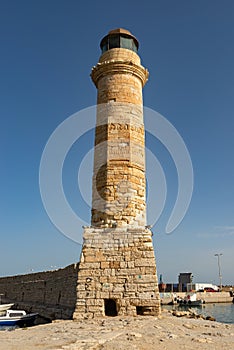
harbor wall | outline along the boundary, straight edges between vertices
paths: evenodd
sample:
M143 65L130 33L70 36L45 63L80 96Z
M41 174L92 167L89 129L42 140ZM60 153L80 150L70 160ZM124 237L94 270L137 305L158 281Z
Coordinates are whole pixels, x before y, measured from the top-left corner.
M68 266L64 268L53 271L49 271L29 274L5 277L0 278L0 291L2 302L3 303L13 302L15 308L26 310L28 312L37 312L42 316L51 319L68 319L72 318L75 309L77 297L77 280L79 264L77 263Z
M205 301L205 303L222 303L231 302L233 301L233 297L232 296L231 297L229 292L197 292L197 299L201 299Z
M230 294L230 292L223 291L221 292L196 292L197 300L201 299L202 300L206 303L229 303L234 302L234 298ZM160 294L161 298L161 303L162 305L166 305L170 303L172 303L175 298L175 297L183 299L185 298L187 293L185 292L178 292L176 293L162 293Z
M197 299L201 299L207 303L221 303L232 302L234 297L230 296L230 293L225 291L224 291L220 292L196 292L197 298ZM175 294L179 297L183 299L186 295L188 293L184 292L179 292Z

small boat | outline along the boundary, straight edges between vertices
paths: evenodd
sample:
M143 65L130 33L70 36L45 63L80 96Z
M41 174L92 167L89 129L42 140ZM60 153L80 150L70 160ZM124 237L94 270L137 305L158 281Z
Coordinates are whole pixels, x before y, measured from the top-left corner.
M0 312L3 312L11 308L14 304L12 303L10 304L0 304Z
M187 293L187 294L184 299L180 299L177 301L180 305L189 306L189 307L194 306L201 306L205 303L204 302L202 299L197 299L196 293Z
M23 327L30 326L34 325L34 322L36 318L38 315L38 313L34 313L28 314L23 310L13 310L7 309L4 316L0 316L0 326L18 326Z
M200 299L195 301L187 300L180 300L179 304L182 306L190 306L188 307L195 306L202 306L204 303L204 301Z

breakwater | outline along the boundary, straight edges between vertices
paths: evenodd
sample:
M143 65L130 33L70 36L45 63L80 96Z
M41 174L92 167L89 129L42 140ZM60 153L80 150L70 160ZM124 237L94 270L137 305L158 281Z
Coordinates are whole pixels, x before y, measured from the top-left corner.
M11 302L15 303L15 307L26 310L28 312L37 312L42 316L51 319L71 319L75 310L77 297L77 282L79 263L68 266L64 268L53 271L49 271L29 274L5 277L0 278L0 294L2 294L2 303L6 303Z
M222 291L224 292L197 292L196 295L197 300L201 299L205 303L232 303L233 301L233 296L231 296L229 292L228 292ZM160 294L161 300L161 304L164 305L170 304L174 302L176 298L183 299L185 298L186 294L185 292L179 292L177 293L162 293Z
M232 303L233 299L229 292L197 292L197 299L201 299L206 303Z

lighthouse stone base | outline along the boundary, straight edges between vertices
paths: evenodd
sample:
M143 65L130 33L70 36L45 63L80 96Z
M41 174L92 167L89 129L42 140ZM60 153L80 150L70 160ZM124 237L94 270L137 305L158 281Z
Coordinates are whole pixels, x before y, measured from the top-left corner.
M141 228L91 228L85 228L83 238L84 239L78 273L77 294L77 300L76 307L73 317L75 319L87 317L115 316L120 315L158 315L160 312L160 301L156 271L156 265L152 239L152 234L149 229Z

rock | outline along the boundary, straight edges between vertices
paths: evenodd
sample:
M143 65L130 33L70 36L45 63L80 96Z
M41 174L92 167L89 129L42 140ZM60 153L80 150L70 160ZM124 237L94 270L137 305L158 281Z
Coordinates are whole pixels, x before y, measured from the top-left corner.
M173 310L172 315L178 317L182 317L190 315L189 314L189 312L187 311L181 311Z
M184 326L184 327L188 329L194 329L195 327L193 324L187 323L182 325Z
M211 321L216 321L216 319L215 318L211 316L208 316L204 319Z
M212 340L209 338L193 338L192 341L200 343L212 343Z
M218 336L223 337L224 335L222 333L218 332L217 331L216 336Z
M133 332L129 333L126 333L126 335L128 340L133 340L135 338L141 338L142 336L142 334Z
M163 329L162 328L161 326L155 325L153 327L159 330Z
M170 339L175 339L179 337L175 334L169 334L168 337Z
M191 315L197 316L199 314L195 313L197 312L195 311L190 308L189 310L188 310Z
M137 338L141 338L142 336L142 334L138 333L131 333L131 335Z

